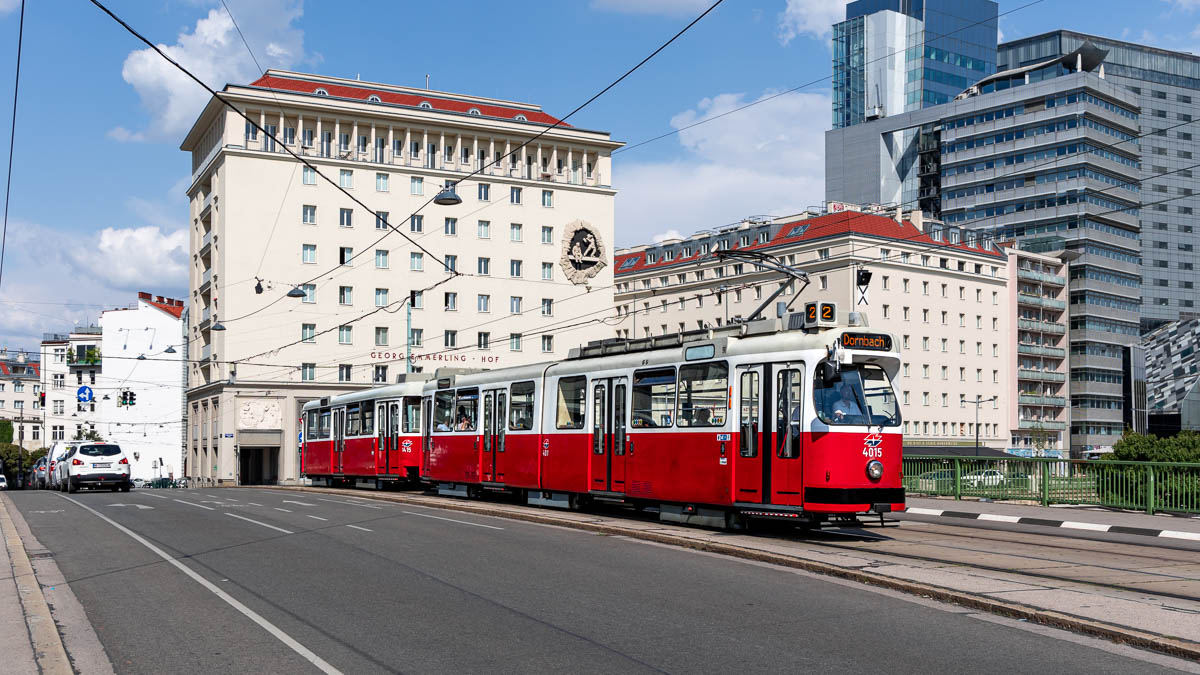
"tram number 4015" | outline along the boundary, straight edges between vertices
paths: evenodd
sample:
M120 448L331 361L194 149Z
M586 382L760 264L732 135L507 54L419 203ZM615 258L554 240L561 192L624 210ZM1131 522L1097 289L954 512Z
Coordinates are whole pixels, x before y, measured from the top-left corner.
M881 458L883 454L882 450L879 446L882 444L883 438L881 434L877 433L870 433L864 439L864 444L862 452L863 456L869 459L876 459Z

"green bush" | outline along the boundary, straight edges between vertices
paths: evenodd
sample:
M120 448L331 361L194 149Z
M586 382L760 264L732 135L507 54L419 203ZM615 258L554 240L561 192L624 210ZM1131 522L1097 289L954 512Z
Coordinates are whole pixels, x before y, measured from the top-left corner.
M1114 451L1104 458L1115 461L1143 461L1200 463L1200 433L1185 431L1173 436L1164 438L1127 431L1114 446Z

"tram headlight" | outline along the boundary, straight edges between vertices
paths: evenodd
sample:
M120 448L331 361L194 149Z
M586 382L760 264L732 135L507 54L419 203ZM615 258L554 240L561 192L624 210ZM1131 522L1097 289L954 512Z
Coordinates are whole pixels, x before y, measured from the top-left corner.
M871 460L866 467L866 473L871 480L879 480L882 478L884 471L884 466L879 460Z

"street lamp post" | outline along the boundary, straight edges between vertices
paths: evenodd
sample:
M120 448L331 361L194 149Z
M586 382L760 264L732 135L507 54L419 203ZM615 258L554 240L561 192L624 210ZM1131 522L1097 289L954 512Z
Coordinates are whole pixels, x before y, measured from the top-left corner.
M979 456L979 411L982 403L995 401L999 397L995 396L988 399L983 399L978 393L974 401L968 401L975 405L975 457Z

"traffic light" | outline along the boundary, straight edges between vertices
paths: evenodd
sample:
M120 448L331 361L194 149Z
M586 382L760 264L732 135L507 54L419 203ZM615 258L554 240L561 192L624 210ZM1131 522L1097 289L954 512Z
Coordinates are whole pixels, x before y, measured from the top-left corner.
M128 392L128 405L132 406L136 404L136 393L131 391L132 392Z
M118 404L120 406L125 406L129 405L129 396L130 392L126 391L122 391L120 394Z
M39 400L39 408L45 408L45 399L46 397L45 392L41 392L38 394Z
M856 272L856 285L862 288L868 287L873 275L871 271L865 268L859 267Z

